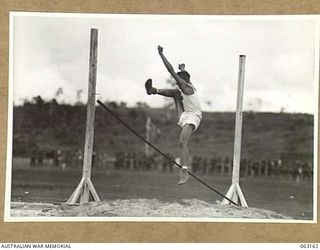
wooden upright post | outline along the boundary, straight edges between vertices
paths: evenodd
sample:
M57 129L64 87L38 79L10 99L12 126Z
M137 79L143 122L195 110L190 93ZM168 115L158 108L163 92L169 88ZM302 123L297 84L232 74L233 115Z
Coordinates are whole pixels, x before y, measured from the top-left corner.
M150 141L151 125L151 119L148 115L146 122L146 139L149 143ZM146 142L145 147L145 154L148 158L151 154L150 149L150 147Z
M85 141L84 152L83 169L82 174L82 178L78 186L70 197L67 202L68 204L72 204L76 203L80 196L80 204L87 203L89 202L90 195L90 191L94 200L98 202L101 201L91 181L92 156L93 154L94 129L95 109L96 82L97 66L97 59L98 37L98 29L91 29L90 44L89 74L87 110Z
M238 78L237 101L236 117L235 128L234 151L233 163L232 184L227 193L226 197L237 203L240 201L240 206L248 207L247 203L245 199L242 191L239 184L240 169L241 151L242 126L242 120L243 114L242 110L243 102L244 82L245 72L245 55L239 55L239 69ZM231 202L224 198L221 204L228 204Z

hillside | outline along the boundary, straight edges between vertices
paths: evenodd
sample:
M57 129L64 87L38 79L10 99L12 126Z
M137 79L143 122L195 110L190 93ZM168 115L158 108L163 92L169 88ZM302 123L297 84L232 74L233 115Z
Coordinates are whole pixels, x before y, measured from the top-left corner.
M57 150L83 150L86 113L86 106L82 105L75 106L59 104L55 102L37 102L35 103L27 103L22 106L15 106L13 113L13 155L21 157L28 156L32 148L36 147L44 151ZM313 115L305 114L273 113L250 113L244 113L243 125L242 158L263 159L270 158L278 160L281 154L300 155L311 160L313 151ZM191 145L191 154L208 157L227 157L232 158L233 151L234 131L235 120L234 113L204 113L204 119L198 130L192 138ZM114 103L107 103L113 110L134 129L143 136L145 136L145 123L147 116L151 117L153 123L161 130L161 135L152 141L163 151L174 155L178 154L177 143L180 129L175 125L176 121L174 110L160 109L154 109L143 105L133 108L129 108L124 105L118 105ZM98 106L96 110L94 151L103 152L111 156L119 152L144 152L144 145L138 138Z

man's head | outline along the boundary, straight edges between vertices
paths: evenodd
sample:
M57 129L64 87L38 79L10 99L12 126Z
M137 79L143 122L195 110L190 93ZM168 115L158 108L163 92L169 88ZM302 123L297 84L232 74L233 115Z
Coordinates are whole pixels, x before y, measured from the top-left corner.
M185 65L186 64L182 63L178 65L179 70L181 71L185 71Z
M190 74L186 71L180 71L176 73L184 80L189 83L190 81Z

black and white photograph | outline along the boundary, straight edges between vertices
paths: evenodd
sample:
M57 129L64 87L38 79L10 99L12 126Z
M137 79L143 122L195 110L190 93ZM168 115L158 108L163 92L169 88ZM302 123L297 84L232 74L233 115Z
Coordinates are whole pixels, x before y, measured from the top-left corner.
M319 69L319 15L224 15L82 14L26 12L10 12L8 120L5 213L5 221L136 221L316 223L317 191L317 161Z

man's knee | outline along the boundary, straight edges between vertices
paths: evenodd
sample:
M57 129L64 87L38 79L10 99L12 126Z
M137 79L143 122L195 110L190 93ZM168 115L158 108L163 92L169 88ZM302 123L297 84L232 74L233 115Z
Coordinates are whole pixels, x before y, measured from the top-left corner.
M186 138L180 138L179 141L179 146L182 148L188 148L188 139Z
M193 130L194 126L193 124L188 124L184 125L184 126L179 139L179 144L181 148L187 148L189 143L190 138Z
M188 149L188 143L184 141L179 141L179 145L181 149Z

